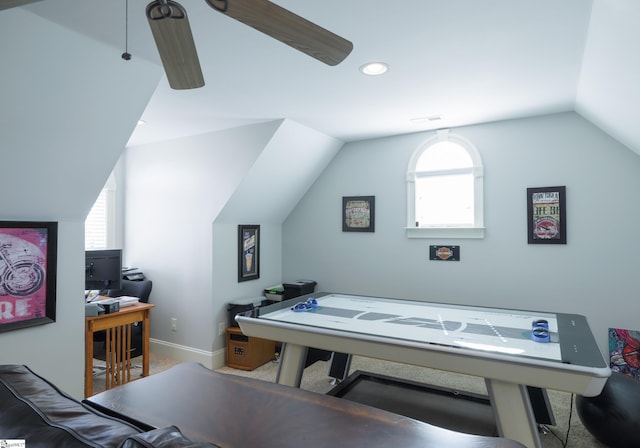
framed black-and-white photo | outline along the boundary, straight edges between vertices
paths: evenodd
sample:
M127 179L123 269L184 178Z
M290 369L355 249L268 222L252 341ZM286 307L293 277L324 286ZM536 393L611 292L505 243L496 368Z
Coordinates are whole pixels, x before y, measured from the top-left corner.
M238 282L258 279L260 275L260 225L238 225Z
M57 235L57 222L0 221L0 332L12 330L55 322L56 312Z

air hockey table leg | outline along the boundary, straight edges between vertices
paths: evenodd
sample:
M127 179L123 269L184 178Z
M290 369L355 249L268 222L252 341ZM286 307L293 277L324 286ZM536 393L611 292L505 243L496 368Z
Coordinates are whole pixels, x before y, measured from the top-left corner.
M289 343L282 343L281 354L275 382L279 384L296 387L300 387L302 375L304 369L304 365L308 349L307 347Z
M540 448L542 447L534 414L530 401L526 386L493 379L485 379L485 380L491 404L498 430L500 436L518 441L529 448Z

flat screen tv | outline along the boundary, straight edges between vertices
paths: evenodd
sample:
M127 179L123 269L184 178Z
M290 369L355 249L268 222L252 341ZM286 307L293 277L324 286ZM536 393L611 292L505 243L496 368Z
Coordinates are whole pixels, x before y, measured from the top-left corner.
M121 289L122 285L121 281L122 277L122 249L110 249L108 250L89 250L85 252L85 290L92 290Z

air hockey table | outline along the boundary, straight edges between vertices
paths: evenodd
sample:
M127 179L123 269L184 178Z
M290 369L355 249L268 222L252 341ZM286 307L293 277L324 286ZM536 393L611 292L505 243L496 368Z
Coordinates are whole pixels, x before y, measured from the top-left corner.
M587 396L597 396L612 372L598 347L585 317L580 315L445 304L420 301L320 292L273 304L259 309L259 317L237 315L236 320L245 335L283 342L277 383L299 387L308 347L340 352L460 373L484 378L500 436L518 441L530 448L541 448L541 443L526 386L557 390ZM549 342L540 342L532 337L533 321L547 322ZM294 308L296 304L307 303L307 299L315 299L316 305Z

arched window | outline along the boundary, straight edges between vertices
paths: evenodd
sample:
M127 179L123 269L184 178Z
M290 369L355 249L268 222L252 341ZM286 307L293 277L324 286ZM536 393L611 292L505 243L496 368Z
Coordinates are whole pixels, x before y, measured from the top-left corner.
M407 191L408 205L407 236L411 238L484 238L483 203L483 164L477 149L467 140L446 130L439 130L434 137L429 139L416 149L410 160L407 173Z

